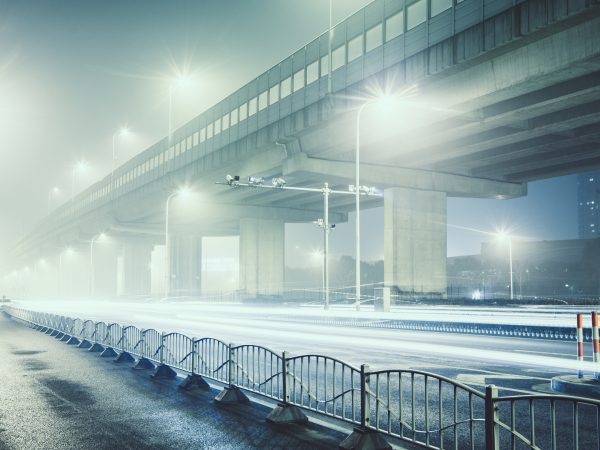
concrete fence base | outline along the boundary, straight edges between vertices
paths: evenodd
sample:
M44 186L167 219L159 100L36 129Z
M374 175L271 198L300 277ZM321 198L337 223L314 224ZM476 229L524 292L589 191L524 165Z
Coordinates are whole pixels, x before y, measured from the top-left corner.
M101 345L97 343L94 343L89 349L88 351L93 352L102 352L104 351L104 347Z
M101 352L100 357L107 357L114 358L118 356L117 352L111 347L106 347L102 353Z
M167 365L163 364L160 364L156 369L156 370L151 376L151 378L156 379L172 379L176 378L177 374L172 368Z
M83 339L79 345L78 344L78 348L87 349L89 349L92 345L92 343L86 339Z
M72 335L68 341L66 341L67 345L78 345L80 344L80 340L77 338L73 336Z
M114 361L114 363L134 363L135 359L130 353L123 351L118 356Z
M269 414L266 418L267 421L274 424L290 424L294 423L301 424L305 424L309 422L308 418L302 411L299 407L282 402L277 405Z
M197 389L207 390L211 389L209 385L200 375L194 374L187 376L184 380L179 386L182 390L191 391Z
M248 397L236 386L231 385L226 387L216 396L214 400L216 403L225 405L229 404L233 404L248 403L249 401Z
M138 360L136 364L132 369L137 370L154 370L156 367L151 361L146 358L143 357Z
M367 428L357 427L354 430L339 446L340 450L392 450L391 446L378 431Z

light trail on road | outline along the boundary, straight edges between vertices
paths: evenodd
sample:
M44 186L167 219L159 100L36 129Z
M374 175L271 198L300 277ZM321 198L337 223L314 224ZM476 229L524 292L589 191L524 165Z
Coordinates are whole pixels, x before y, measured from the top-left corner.
M285 350L296 353L320 353L343 359L353 364L369 363L372 367L383 368L437 366L440 361L470 370L481 365L510 367L521 371L529 368L567 373L579 369L594 371L598 366L589 361L578 363L574 357L575 343L543 340L387 329L365 328L310 324L311 318L334 316L378 318L383 313L370 313L362 314L343 310L319 311L303 308L292 308L232 305L219 305L196 302L69 302L23 302L22 307L83 318L128 324L165 331L176 331L197 337L211 336L228 342L260 344L279 352ZM501 310L504 323L511 317L518 317L521 310ZM468 310L464 320L482 315L481 308ZM537 315L537 324L543 323L551 313L545 310ZM402 308L401 312L383 316L388 319L400 314L404 319L411 308ZM439 312L445 308L431 308L438 319L447 320L447 315ZM425 308L415 308L415 315L423 316ZM299 316L305 317L307 321L297 322ZM293 318L295 322L286 322L286 318ZM461 310L453 309L455 315ZM431 313L426 319L432 320Z

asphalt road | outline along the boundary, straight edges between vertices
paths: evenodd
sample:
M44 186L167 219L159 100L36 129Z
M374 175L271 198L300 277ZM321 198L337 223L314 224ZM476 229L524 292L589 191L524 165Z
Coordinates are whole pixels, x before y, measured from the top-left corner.
M550 340L469 335L387 329L321 325L310 323L314 315L305 313L303 309L242 308L238 306L218 306L195 303L82 303L29 304L30 307L81 318L128 324L165 331L176 331L195 337L214 337L230 343L263 345L277 352L287 350L293 355L317 353L334 357L356 366L366 362L372 370L409 368L433 372L459 381L483 392L486 385L497 385L501 396L536 393L551 393L549 380L556 375L576 374L575 343ZM560 448L570 448L573 414L567 405L556 409L557 421L562 424L558 436ZM540 404L536 409L537 440L548 443L549 404ZM590 423L582 421L580 426L585 444L589 446L598 434L593 418L599 411L590 410L584 413ZM523 405L516 407L516 422L522 425L522 432L527 436L529 407ZM468 399L462 398L458 406L462 412L468 408ZM482 428L476 431L475 439L479 445L482 441ZM502 412L505 418L509 418L506 404ZM591 345L587 344L586 350L591 357ZM597 367L588 361L589 368ZM477 413L481 417L480 404ZM418 415L417 421L424 419Z
M62 342L9 320L0 313L0 450L63 449L242 449L333 449L348 434L311 423L307 428L298 426L278 427L269 425L263 420L271 408L256 404L227 407L217 405L211 401L219 390L184 393L176 387L179 381L151 381L149 371L133 371L130 365L115 364L110 360Z

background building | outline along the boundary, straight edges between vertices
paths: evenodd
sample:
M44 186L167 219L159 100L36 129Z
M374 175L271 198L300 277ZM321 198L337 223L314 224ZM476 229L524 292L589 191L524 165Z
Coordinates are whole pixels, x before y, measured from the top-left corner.
M597 298L600 293L600 239L576 239L572 240L540 241L521 241L513 240L513 278L515 298L532 298L536 297L557 298ZM476 292L480 293L481 298L508 298L510 290L509 253L506 243L492 241L482 244L481 255L453 257L448 259L448 270L449 278L448 297L470 298Z
M600 231L597 230L600 228L600 171L582 173L578 175L578 224L579 238L586 239L600 237Z

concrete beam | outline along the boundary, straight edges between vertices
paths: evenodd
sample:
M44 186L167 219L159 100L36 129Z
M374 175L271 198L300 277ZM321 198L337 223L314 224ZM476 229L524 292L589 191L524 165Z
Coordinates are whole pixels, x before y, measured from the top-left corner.
M361 184L375 186L381 189L395 187L403 187L418 190L444 192L450 197L499 198L505 199L525 196L527 192L527 185L523 183L514 183L415 169L367 164L361 164ZM332 161L310 158L303 154L299 154L287 160L283 166L283 175L304 173L317 174L328 178L333 184L340 183L353 184L355 169L355 164L351 162Z

